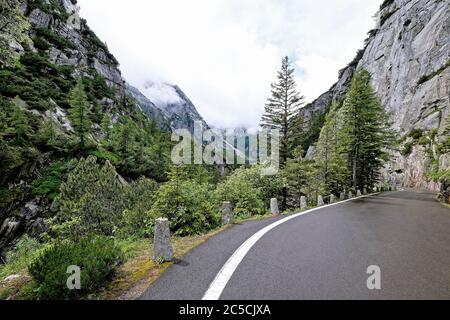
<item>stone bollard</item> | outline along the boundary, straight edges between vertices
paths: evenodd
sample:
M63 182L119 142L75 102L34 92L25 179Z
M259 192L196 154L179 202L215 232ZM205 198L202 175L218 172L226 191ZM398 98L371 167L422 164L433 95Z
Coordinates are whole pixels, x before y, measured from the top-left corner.
M156 262L156 260L163 259L163 261L171 261L173 258L173 248L172 246L169 225L169 220L166 218L159 218L155 220L154 237L154 244L153 242L154 252L153 258Z
M300 199L301 206L301 210L305 210L307 207L307 203L306 198L305 196L301 196L301 201Z
M360 190L357 190L357 197L363 196L362 195Z
M330 196L330 204L333 204L335 201L335 197L332 193Z
M272 197L270 206L271 210L271 213L274 215L278 215L280 214L278 204L277 198L273 198Z
M352 199L353 197L352 191L349 191L348 194L348 199Z
M318 195L317 204L318 208L319 207L324 205L324 201L322 196L320 195Z
M365 188L363 188L363 194L366 195L367 193L367 189Z
M229 202L223 202L222 209L222 225L234 224L234 214L231 203Z
M340 199L341 201L345 200L345 192L341 192L340 195Z

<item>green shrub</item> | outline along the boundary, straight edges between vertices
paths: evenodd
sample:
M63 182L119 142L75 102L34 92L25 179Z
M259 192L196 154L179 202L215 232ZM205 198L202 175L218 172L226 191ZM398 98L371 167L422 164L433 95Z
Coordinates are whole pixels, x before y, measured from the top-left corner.
M46 168L43 172L40 177L33 181L32 186L32 191L33 195L44 196L42 195L48 196L49 199L52 200L59 194L59 190L62 183L66 178L69 171L73 168L76 163L77 162L73 161L66 163L59 161Z
M414 139L415 140L420 139L423 135L423 130L419 129L412 129L409 134L408 136Z
M411 154L412 152L412 151L414 144L413 142L410 142L405 144L402 151L401 150L401 154L404 156L407 156Z
M59 210L53 222L53 229L59 236L76 240L86 235L93 234L112 236L117 228L120 224L122 213L127 208L124 199L124 188L117 177L117 173L112 165L108 162L103 165L97 164L97 159L90 155L88 158L79 160L75 169L70 172L66 181L60 187L60 196L55 200Z
M171 230L176 235L182 236L200 234L219 226L219 210L213 192L214 186L208 183L201 183L190 179L183 181L172 180L161 186L155 197L155 201L150 212L152 219L163 216L168 218L171 224ZM150 224L147 229L152 230L152 224Z
M62 37L56 33L47 28L37 28L36 31L37 36L46 40L54 45L60 50L63 51L66 49L76 49L76 47L72 42L67 39Z
M151 225L151 216L149 212L152 206L159 185L154 181L146 178L142 178L133 182L125 188L125 193L124 197L126 200L128 209L124 210L122 217L121 227L119 232L122 237L135 237L139 238L149 236L152 234L152 230L148 227Z
M48 50L50 48L50 44L43 38L37 36L32 39L34 44L35 48L39 50L44 51Z
M35 257L38 251L42 246L37 240L26 235L23 235L19 240L15 246L9 251L5 254L5 263L0 265L0 280L12 274L18 273L24 270L27 266Z
M259 185L257 175L260 174L259 170L241 168L237 170L223 182L219 184L216 190L216 196L219 201L230 201L234 208L234 212L238 215L243 216L265 214L265 207L263 198L265 193L262 188L262 185Z
M31 263L28 268L30 273L37 284L37 293L40 299L60 300L69 299L77 299L89 293L97 292L107 281L111 279L115 272L117 267L124 261L123 253L113 240L105 237L86 237L74 243L70 242L62 242L51 245L44 249ZM66 283L69 276L66 269L70 266L76 266L80 267L81 275L81 290L69 290Z

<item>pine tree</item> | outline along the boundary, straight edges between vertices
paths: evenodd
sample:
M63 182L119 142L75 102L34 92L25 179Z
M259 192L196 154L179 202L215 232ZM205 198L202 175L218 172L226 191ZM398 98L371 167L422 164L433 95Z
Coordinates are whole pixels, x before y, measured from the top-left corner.
M80 79L75 86L71 91L69 95L69 100L70 108L68 112L74 130L79 142L79 149L83 150L85 146L85 141L87 136L91 131L92 122L91 121L91 113L89 109L89 105L87 96L85 92L82 80Z
M104 134L103 141L106 146L108 146L110 142L111 136L111 119L109 115L107 114L106 113L103 117L101 124L102 130Z
M342 119L336 134L339 147L341 152L347 155L349 173L350 171L349 184L355 189L359 189L365 187L371 187L379 180L379 170L382 165L383 160L387 155L385 149L393 145L394 139L393 133L389 128L389 118L376 96L376 94L370 83L371 78L369 73L363 69L359 69L355 74L350 88L348 93L339 112Z
M14 49L10 47L11 43L26 43L31 42L27 32L30 26L26 18L22 13L20 8L21 2L17 0L0 0L0 68L10 68L15 67L18 63L20 56Z
M293 144L302 130L302 122L298 114L298 112L303 103L303 97L296 89L296 85L294 77L294 69L291 68L289 58L285 57L282 61L282 68L278 73L277 82L272 84L271 96L268 101L265 107L265 111L261 121L261 126L266 129L279 129L281 134L280 141L280 162L283 166L289 157L293 148Z
M56 134L54 124L54 118L53 109L50 109L49 117L42 122L42 124L39 130L38 134L38 138L44 143L49 146L51 146L55 143L56 139Z
M340 191L342 191L346 181L347 171L346 160L342 153L340 146L337 140L338 120L338 113L340 105L334 101L326 117L324 125L321 130L319 140L317 144L317 175L319 180L322 184L322 189L326 194L331 193L336 194Z
M22 143L33 133L33 129L30 123L28 114L22 108L16 101L12 101L12 111L10 115L8 121L9 125L7 131L8 135L13 137L17 142Z

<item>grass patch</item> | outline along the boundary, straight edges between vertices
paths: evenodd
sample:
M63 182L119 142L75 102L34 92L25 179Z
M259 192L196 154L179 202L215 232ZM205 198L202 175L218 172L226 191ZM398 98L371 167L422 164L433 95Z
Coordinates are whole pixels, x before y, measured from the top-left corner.
M160 265L152 260L153 254L152 241L148 239L134 241L130 240L121 241L119 245L124 250L127 260L118 270L114 279L98 294L89 296L90 299L115 300L131 300L139 298L142 294L173 262L166 262ZM217 229L204 235L185 237L174 237L173 242L174 250L176 259L180 259L190 251L205 242L210 238L228 228L228 226Z

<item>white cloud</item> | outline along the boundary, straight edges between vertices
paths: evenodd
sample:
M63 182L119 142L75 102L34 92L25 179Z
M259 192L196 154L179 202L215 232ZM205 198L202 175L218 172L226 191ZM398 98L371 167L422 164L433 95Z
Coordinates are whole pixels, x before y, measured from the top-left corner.
M112 52L120 61L123 74L130 83L143 90L147 81L177 83L193 102L201 114L210 125L222 127L257 127L270 89L270 83L274 81L282 57L288 55L294 59L300 89L309 102L314 100L337 80L337 72L350 61L362 45L367 33L374 25L372 18L380 4L381 0L222 0L77 0L81 7L81 14L101 39L106 41Z

